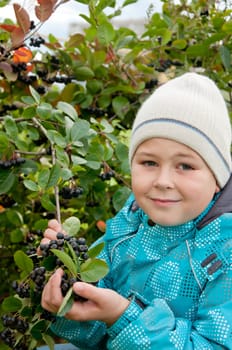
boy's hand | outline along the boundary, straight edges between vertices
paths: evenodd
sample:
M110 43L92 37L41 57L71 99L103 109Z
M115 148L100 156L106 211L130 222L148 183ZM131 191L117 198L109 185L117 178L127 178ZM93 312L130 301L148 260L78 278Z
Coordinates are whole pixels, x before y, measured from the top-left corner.
M129 301L114 291L109 289L99 288L87 283L81 282L77 282L72 286L75 293L87 299L87 301L81 302L74 302L72 307L69 312L65 316L66 318L78 321L84 321L97 320L105 322L110 327L121 315L129 305ZM51 277L43 291L42 298L42 307L53 313L57 313L62 302L63 298L60 287L62 277L63 273L62 269L58 269Z
M43 244L47 244L51 241L49 240L55 240L58 232L61 232L66 233L64 232L63 231L62 226L57 220L53 219L48 222L48 226L44 233L44 237L41 241L40 243ZM40 256L41 255L41 251L39 247L37 252Z

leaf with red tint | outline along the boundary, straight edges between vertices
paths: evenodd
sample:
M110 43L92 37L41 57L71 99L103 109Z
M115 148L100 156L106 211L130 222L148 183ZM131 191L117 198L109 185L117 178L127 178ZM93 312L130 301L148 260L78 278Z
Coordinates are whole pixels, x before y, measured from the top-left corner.
M18 24L24 33L25 35L30 29L30 27L31 23L30 18L27 12L23 7L18 4L14 3L13 6L15 14L17 21Z
M98 229L102 232L105 232L106 228L106 223L104 221L100 220L98 221L97 221L96 225Z
M17 28L19 27L15 25L4 24L0 24L0 28L1 28L6 31L8 32L12 32Z
M13 62L16 63L27 63L31 60L33 56L31 50L25 47L20 47L20 48L14 51L13 58Z
M25 38L25 34L23 30L21 29L23 28L18 27L17 26L11 34L11 36L12 44L13 48L17 48L21 46L23 43Z
M18 73L13 72L12 65L6 62L0 62L0 69L4 74L7 80L10 81L16 81L18 76Z
M56 1L55 2L51 0L38 0L38 3L39 5L35 7L35 13L37 18L42 22L44 22L52 15Z

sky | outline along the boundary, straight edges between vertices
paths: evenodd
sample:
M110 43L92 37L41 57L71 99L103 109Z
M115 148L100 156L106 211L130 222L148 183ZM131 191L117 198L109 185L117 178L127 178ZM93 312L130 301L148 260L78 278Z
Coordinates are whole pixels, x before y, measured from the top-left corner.
M69 24L76 21L83 21L79 14L82 13L87 13L87 5L82 4L78 3L74 0L70 0L66 3L65 3L58 8L49 19L48 21L44 23L40 30L39 30L41 34L45 35L50 33L57 37L64 38L68 36L69 32ZM136 4L131 4L124 8L120 19L131 19L146 18L149 5L153 5L155 11L159 11L161 7L159 0L138 0ZM33 8L32 3L35 3L31 0L13 0L10 4L0 9L0 21L6 18L10 18L15 19L12 3L17 3L23 6L27 10L30 15L30 18L32 18L32 14ZM118 6L121 6L124 1L122 0L117 0ZM109 11L112 12L112 9Z

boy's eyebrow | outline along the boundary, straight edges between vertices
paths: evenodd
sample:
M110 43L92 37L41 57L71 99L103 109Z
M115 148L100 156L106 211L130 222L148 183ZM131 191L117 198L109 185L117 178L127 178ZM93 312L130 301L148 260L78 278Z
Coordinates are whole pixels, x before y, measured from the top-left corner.
M154 154L153 152L145 151L140 151L136 152L137 154L137 155L141 156L150 157L155 156L159 157L159 153L158 152ZM182 153L177 153L172 156L178 158L188 158L190 159L195 157L190 153L191 154L187 153L184 153L180 152Z

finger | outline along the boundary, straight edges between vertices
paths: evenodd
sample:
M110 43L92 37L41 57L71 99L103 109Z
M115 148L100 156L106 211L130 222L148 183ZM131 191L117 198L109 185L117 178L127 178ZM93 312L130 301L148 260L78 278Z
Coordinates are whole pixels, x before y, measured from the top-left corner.
M48 224L48 228L49 228L57 232L62 232L62 225L55 219L53 219L49 221Z
M58 232L60 232L58 231L60 230L56 231L50 228L47 228L44 233L44 237L50 240L55 240Z
M99 297L101 297L101 293L99 293L99 288L96 287L88 283L82 282L77 282L73 284L73 291L80 296L85 297L83 298L89 299L95 302L98 301L99 301Z
M51 312L57 313L61 304L63 300L63 298L60 286L61 285L61 281L64 271L60 268L56 270L56 271L50 278L46 285L45 286L42 293L41 304L43 308Z
M48 245L50 241L51 240L47 238L43 238L40 242L40 244L37 249L37 253L38 255L42 255L42 252L41 245Z

